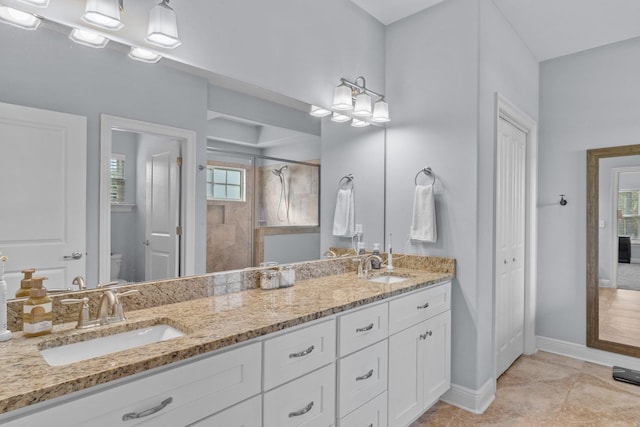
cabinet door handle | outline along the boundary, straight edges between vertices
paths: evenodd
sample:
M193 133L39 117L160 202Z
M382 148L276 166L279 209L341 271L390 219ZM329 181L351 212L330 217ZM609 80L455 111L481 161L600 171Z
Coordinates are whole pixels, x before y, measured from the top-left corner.
M374 371L375 370L371 369L365 374L361 376L356 377L355 381L360 381L368 379L373 375Z
M368 331L373 329L374 325L374 323L372 323L365 327L355 329L357 333L364 332Z
M125 421L129 421L127 420L142 418L156 413L162 410L172 402L172 397L168 397L168 398L161 402L158 406L139 412L134 412L128 413L123 415L122 420Z
M314 403L312 400L306 407L297 411L291 412L288 414L289 418L300 416L305 414L311 410L314 405Z
M425 309L429 307L429 303L428 302L426 303L425 304L421 306L417 306L417 309Z
M309 354L313 351L315 347L312 345L307 349L303 351L297 353L293 353L289 354L289 358L297 358L305 356Z
M425 334L420 334L420 339L425 340L428 336L432 336L432 332L431 330L424 333Z

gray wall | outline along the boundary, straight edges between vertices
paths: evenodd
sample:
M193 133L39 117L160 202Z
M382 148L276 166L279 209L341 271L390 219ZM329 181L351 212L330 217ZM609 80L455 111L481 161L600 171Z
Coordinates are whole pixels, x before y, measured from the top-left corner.
M306 233L302 234L264 235L264 262L273 261L283 264L312 260L316 260L321 258L320 247L320 233Z
M586 211L586 149L635 144L640 143L640 86L637 79L640 74L640 38L626 41L543 62L540 67L540 132L539 219L539 246L537 335L582 344L586 343ZM559 206L559 194L566 194L569 202L564 208Z
M387 133L387 232L393 232L396 250L428 255L453 256L457 261L457 277L453 285L452 336L452 383L476 390L494 375L493 352L493 224L494 94L497 90L536 119L537 112L538 63L511 27L498 12L492 2L449 0L428 10L390 25L387 31L387 97L393 108L393 117ZM415 173L425 166L431 166L436 174L436 206L438 226L438 243L405 244L411 222Z

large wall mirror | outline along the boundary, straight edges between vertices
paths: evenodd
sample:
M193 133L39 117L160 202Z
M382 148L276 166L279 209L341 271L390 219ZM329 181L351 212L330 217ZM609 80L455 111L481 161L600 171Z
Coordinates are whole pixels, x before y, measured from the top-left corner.
M587 346L640 358L640 313L637 309L640 303L640 144L587 150Z

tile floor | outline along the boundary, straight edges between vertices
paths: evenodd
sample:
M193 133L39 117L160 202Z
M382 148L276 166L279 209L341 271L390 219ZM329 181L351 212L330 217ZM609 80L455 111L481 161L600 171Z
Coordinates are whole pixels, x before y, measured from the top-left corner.
M496 399L482 415L476 415L439 401L434 407L415 422L410 427L443 426L510 426L552 426L571 427L575 426L632 427L640 426L640 387L612 380L611 368L540 351L534 355L521 357L498 379Z

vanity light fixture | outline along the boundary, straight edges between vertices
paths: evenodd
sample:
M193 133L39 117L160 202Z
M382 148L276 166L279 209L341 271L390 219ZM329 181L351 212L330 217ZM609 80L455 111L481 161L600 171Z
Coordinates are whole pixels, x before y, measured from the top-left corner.
M371 120L372 122L377 123L386 123L390 121L389 114L389 108L387 103L382 99L374 104L373 114Z
M28 5L45 8L48 7L50 0L17 0L20 2Z
M169 0L161 0L159 4L152 8L149 13L149 22L147 35L144 40L149 43L160 47L172 49L178 47L181 43L178 34L176 13L169 5Z
M130 51L128 55L130 58L139 61L149 63L157 63L162 57L162 56L149 50L143 48L137 47L131 47Z
M348 116L337 112L333 112L331 119L331 121L333 121L339 123L343 123L347 122L351 120L351 117Z
M358 128L365 127L370 125L370 123L366 121L358 119L354 117L350 126Z
M310 114L311 116L318 117L324 117L332 113L330 111L314 105L311 105Z
M332 106L332 110L343 111L348 111L353 109L352 93L352 89L344 84L341 84L335 88L334 93L334 98Z
M371 104L371 97L363 92L356 96L355 106L353 111L353 115L359 117L369 117L372 115Z
M94 48L103 48L109 43L109 39L96 33L78 28L74 28L71 32L69 38L73 41L79 44Z
M124 25L120 18L120 12L122 5L120 0L87 0L85 11L81 18L85 22L109 30L120 30Z
M0 21L22 29L33 30L37 29L41 23L41 19L35 15L15 8L0 4Z

